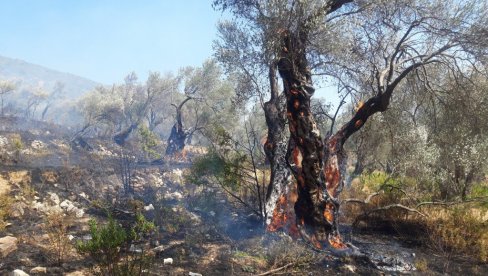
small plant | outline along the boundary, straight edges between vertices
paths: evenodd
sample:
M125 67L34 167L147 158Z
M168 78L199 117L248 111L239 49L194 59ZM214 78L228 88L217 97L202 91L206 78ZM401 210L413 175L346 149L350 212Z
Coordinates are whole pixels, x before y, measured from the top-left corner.
M64 214L57 212L48 214L45 218L45 229L47 233L49 240L49 250L54 257L54 261L56 265L61 265L64 260L71 249L72 245L68 237L68 229L72 223L71 218L63 215Z
M13 148L14 146L15 157L17 160L18 162L20 159L20 154L22 150L24 147L22 140L20 136L20 135L16 136L12 139Z
M416 269L421 272L424 272L428 270L428 263L426 259L422 258L423 259L419 259L415 260L414 264Z
M78 252L89 255L97 264L98 268L97 274L104 275L145 275L152 262L152 257L144 251L143 247L139 250L135 249L134 244L143 242L145 236L152 232L156 228L152 222L148 222L142 214L137 214L135 223L130 229L126 229L120 225L110 216L107 225L99 226L95 220L90 220L90 232L92 239L86 242L78 242L76 246Z
M268 264L273 268L280 267L284 266L292 262L294 267L305 267L311 263L318 261L318 256L316 255L302 244L288 240L284 239L273 242L270 246L268 250L267 255Z
M0 232L2 232L5 228L7 224L6 220L10 211L11 206L13 203L13 199L7 195L0 195Z
M151 158L156 159L161 158L161 156L157 151L158 141L158 137L148 128L144 125L139 126L139 133L141 145L141 147L146 156L145 157L149 159Z
M77 249L80 253L87 254L95 260L99 266L102 274L114 275L114 274L117 269L117 264L121 257L121 247L126 243L127 235L124 229L111 217L110 217L107 225L103 226L99 226L95 220L89 220L90 228L91 240L84 242L78 242L76 246Z

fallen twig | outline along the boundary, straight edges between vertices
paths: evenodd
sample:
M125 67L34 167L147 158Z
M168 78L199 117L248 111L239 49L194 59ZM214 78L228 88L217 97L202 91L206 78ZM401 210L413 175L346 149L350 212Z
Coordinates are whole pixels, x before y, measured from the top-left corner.
M270 275L277 272L287 268L293 265L295 263L290 263L286 265L275 269L273 269L263 273L255 275L256 276L261 276Z
M383 193L381 192L378 192L371 194L364 200L356 199L352 198L348 199L345 199L341 202L346 203L354 203L369 204L373 197L375 197Z
M405 206L401 204L393 204L389 205L373 209L367 212L366 215L368 215L371 213L384 210L388 210L394 208L398 208L406 210L410 212L416 213L424 217L428 217L426 216L428 215L424 214L416 209Z
M488 201L488 196L484 197L480 197L472 198L460 201L448 202L439 201L423 202L417 204L416 207L417 208L418 208L425 205L433 205L450 206L462 204L477 202L480 203L487 203Z

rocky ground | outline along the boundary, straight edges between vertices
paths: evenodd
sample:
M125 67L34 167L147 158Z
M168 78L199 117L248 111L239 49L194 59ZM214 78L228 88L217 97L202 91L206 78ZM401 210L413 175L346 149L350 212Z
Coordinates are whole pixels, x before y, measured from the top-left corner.
M258 219L241 208L216 187L200 187L184 182L184 172L191 164L183 162L176 163L164 162L160 165L132 164L132 178L136 197L124 196L123 185L117 165L119 159L117 146L91 140L92 151L71 147L69 141L69 131L52 126L44 125L42 131L28 125L29 129L3 120L4 127L0 131L0 157L2 161L0 168L0 208L7 209L0 218L0 275L92 275L93 260L77 253L73 246L76 242L90 239L88 222L91 218L104 223L108 219L104 208L109 210L120 223L128 223L134 219L129 203L137 199L143 204L143 213L148 220L154 221L157 230L141 245L133 245L128 253L138 253L138 246L144 246L152 257L150 270L146 271L149 275L322 275L330 274L341 275L359 274L370 275L428 274L432 275L453 274L488 275L488 265L455 256L446 256L422 247L413 240L400 239L391 233L359 232L344 225L344 236L368 255L364 258L337 258L326 252L317 252L299 241L293 241L283 234L267 233Z

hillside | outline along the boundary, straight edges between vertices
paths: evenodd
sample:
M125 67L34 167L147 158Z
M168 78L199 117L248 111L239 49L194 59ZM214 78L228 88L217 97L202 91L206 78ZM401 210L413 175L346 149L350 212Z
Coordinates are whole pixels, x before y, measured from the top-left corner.
M0 56L0 79L8 79L17 81L21 81L21 87L34 87L40 84L48 91L51 90L56 82L60 82L65 85L64 90L66 98L71 99L78 98L86 92L101 84L91 80L71 74L63 72L61 72L21 60Z

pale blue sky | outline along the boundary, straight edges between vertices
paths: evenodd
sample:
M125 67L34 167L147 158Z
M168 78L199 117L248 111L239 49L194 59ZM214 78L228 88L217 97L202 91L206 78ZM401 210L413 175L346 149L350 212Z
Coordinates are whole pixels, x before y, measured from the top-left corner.
M12 58L16 58L57 70L85 77L104 84L110 84L122 81L125 75L132 71L136 72L140 79L145 79L149 71L175 71L184 66L199 66L206 59L212 56L212 42L216 37L216 24L223 14L211 8L211 0L0 0L0 55ZM327 93L327 100L335 102L335 92L325 93L325 89L319 89L317 95L323 97Z
M75 74L106 84L120 82L127 73L134 71L143 79L149 71L173 71L183 66L197 66L212 55L212 41L216 36L215 26L221 14L211 8L211 0L187 0L183 1L167 0L0 0L0 55L23 60L50 68Z

